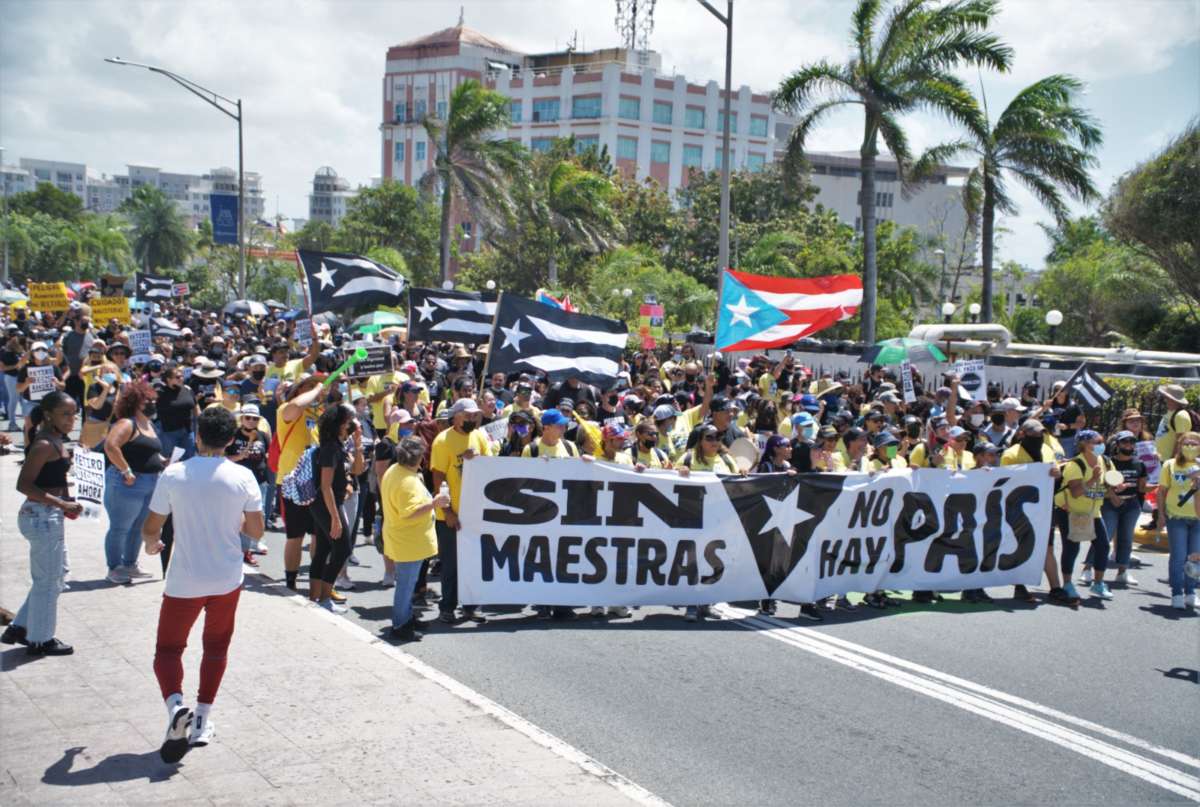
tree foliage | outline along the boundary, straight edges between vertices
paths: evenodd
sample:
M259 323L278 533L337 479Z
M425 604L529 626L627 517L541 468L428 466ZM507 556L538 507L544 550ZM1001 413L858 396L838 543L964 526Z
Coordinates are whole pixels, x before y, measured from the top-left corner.
M143 185L135 189L131 197L121 204L120 211L128 217L132 227L132 244L134 256L138 264L148 270L179 268L193 252L193 240L184 217L179 213L174 203L158 187Z

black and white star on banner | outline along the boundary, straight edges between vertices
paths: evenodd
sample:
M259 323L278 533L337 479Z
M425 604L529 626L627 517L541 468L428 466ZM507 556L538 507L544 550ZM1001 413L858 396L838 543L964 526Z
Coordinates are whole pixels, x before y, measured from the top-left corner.
M147 273L136 272L136 298L140 300L167 299L172 298L172 287L175 281L169 277L159 276Z
M1065 388L1069 395L1076 397L1089 409L1096 409L1109 400L1114 394L1114 390L1098 376L1092 373L1085 361L1067 382Z
M415 341L440 341L474 343L486 342L491 332L497 305L495 292L469 292L409 287L408 329L409 339Z
M389 267L359 255L298 250L298 259L304 272L308 286L311 311L316 313L367 305L401 305L405 279Z
M546 373L552 383L573 377L606 390L615 383L620 366L620 359L628 338L628 327L622 322L553 308L547 305L508 294L501 294L490 339L490 348L486 373L502 372L511 373L535 370Z

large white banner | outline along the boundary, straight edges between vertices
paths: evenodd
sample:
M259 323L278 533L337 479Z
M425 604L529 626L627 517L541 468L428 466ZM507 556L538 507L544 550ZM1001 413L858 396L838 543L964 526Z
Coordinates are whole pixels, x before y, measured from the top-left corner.
M1045 463L958 472L929 469L894 471L884 474L778 474L719 478L709 473L637 472L629 467L582 461L480 457L465 462L458 540L459 600L483 604L630 605L685 605L773 598L806 603L828 595L881 589L946 591L1040 582L1051 522L1053 483Z

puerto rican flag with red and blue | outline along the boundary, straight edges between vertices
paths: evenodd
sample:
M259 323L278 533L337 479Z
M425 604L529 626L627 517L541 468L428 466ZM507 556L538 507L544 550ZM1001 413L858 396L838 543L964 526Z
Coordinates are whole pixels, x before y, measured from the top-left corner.
M863 289L861 277L854 275L836 275L811 278L791 278L756 275L729 269L724 272L714 349L725 351L750 351L782 346L812 335L838 322L854 316L862 302Z

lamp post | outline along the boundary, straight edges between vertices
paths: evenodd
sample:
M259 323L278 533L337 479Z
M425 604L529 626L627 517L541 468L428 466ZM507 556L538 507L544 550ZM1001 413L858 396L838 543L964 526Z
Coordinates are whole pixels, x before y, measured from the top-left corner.
M941 260L941 272L939 277L938 298L942 299L945 295L946 255L945 249L938 248L933 251L934 256L940 256Z
M950 323L957 308L953 302L947 301L942 304L941 311L945 323Z
M1063 322L1063 316L1062 312L1056 309L1052 309L1045 314L1045 321L1049 328L1049 341L1052 345L1056 340L1056 333L1057 327Z
M489 279L485 285L488 291L492 291L496 289L496 281Z
M972 323L976 323L981 310L981 304L972 302L968 307L968 309Z
M623 312L627 322L631 315L629 308L630 301L633 293L631 288L626 287L621 290L621 295L624 299L622 305Z
M732 52L732 26L733 0L727 0L727 9L723 15L707 0L697 0L704 7L726 27L725 73L724 120L722 131L722 153L719 230L719 263L717 280L718 298L718 309L720 302L720 291L723 285L723 277L729 258L730 188L729 181L730 153L731 70Z
M165 76L237 122L238 132L238 205L239 209L238 234L239 262L238 294L241 299L246 298L246 261L243 129L242 99L232 100L163 68L145 64L127 61L119 57L110 57L103 61L117 65L139 67ZM225 104L232 106L236 112L230 110Z
M452 280L446 279L448 280L443 281L442 286L443 289L448 291L454 289L454 284Z

